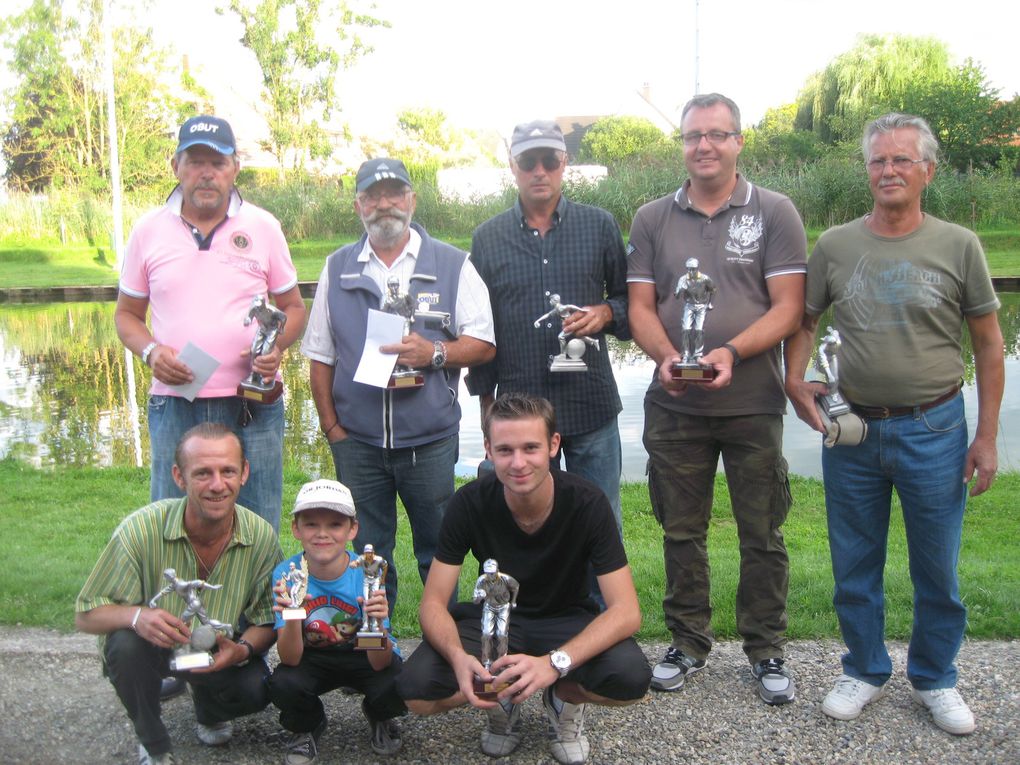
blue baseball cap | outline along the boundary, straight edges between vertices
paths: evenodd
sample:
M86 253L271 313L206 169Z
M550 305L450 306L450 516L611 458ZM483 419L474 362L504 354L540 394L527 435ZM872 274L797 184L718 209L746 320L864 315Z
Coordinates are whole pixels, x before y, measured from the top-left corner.
M205 145L224 155L233 155L236 150L236 144L233 132L227 120L208 115L200 115L188 119L180 128L176 154L196 145Z

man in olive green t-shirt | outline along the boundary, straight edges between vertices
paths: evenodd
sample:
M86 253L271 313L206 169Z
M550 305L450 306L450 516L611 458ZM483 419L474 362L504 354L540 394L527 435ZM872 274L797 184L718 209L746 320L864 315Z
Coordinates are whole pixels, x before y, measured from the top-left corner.
M914 591L914 619L906 669L914 700L930 711L937 726L957 736L974 731L974 717L956 689L957 671L954 662L966 626L966 611L959 594L957 568L968 482L974 479L971 497L987 490L997 470L996 435L1004 377L1003 341L996 314L998 305L979 240L972 232L922 212L922 197L935 172L938 144L925 120L910 115L888 114L867 125L862 145L874 203L870 214L823 233L808 264L806 310L800 330L786 342L786 391L800 418L819 432L826 432L814 402L825 386L803 380L821 313L833 306L833 326L840 332L839 379L841 393L868 427L863 443L823 448L822 461L835 588L834 603L847 649L838 680L823 702L822 711L833 719L854 720L868 703L880 697L893 669L884 642L883 578L892 489L900 496ZM966 322L973 346L978 395L977 429L969 448L961 385L964 374L961 337Z
M269 703L265 682L268 671L263 656L273 643L270 573L283 556L275 533L269 523L234 502L250 470L238 437L223 424L204 423L186 431L177 447L172 475L186 498L161 500L135 511L119 524L75 602L77 628L99 636L104 669L125 708L139 738L140 763L173 763L171 739L160 717L160 679L170 673L171 651L188 645L201 620L215 626L228 625L241 634L234 640L218 628L211 667L179 673L192 687L200 741L210 745L226 744L232 734L231 719L261 710ZM196 585L190 592L200 591L202 619L184 620L177 615L194 609L174 592L161 593L171 573L181 582ZM149 604L162 594L157 607Z

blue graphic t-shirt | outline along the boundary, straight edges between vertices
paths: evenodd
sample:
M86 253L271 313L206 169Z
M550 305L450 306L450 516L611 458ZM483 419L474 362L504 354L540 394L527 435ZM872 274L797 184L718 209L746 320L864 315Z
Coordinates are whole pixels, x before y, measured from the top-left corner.
M361 568L352 568L349 564L357 557L347 550L348 566L339 578L332 580L321 580L309 574L307 593L303 606L307 614L303 624L304 647L315 649L353 650L355 637L363 622L363 615L357 600L363 593L363 572ZM291 562L299 567L302 555L298 553L279 564L271 574L274 587L288 573ZM280 613L276 611L274 629L279 630L285 623ZM400 654L394 640L390 637L394 652ZM389 634L389 619L382 621Z

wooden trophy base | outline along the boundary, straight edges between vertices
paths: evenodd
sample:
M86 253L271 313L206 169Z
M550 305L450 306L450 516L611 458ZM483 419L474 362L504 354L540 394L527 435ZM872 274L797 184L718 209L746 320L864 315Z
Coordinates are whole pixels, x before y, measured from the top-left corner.
M393 373L386 388L392 389L415 388L424 386L424 375L421 371L415 370L407 370Z
M248 400L263 404L270 404L279 399L283 392L283 385L281 381L275 380L271 386L267 388L260 383L256 383L249 380L247 380L239 384L236 391L238 396Z
M285 608L282 612L282 617L284 621L302 621L307 618L307 614L304 608Z
M705 367L695 363L674 362L671 367L671 376L674 381L681 381L689 383L708 383L714 380L716 376L716 370L712 367Z
M498 676L491 681L485 681L476 675L473 679L473 691L476 697L485 700L495 700L498 693L509 686L509 683L500 681Z
M378 650L385 650L386 646L386 635L382 632L356 632L355 650L367 651Z

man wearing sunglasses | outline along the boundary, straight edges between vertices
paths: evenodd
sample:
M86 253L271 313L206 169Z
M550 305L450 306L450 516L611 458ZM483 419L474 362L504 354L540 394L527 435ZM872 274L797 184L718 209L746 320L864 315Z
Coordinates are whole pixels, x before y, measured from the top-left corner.
M732 100L715 93L692 98L682 112L683 154L689 178L676 192L639 208L632 225L628 253L631 327L636 341L658 365L645 399L644 443L649 455L648 485L653 510L663 530L666 575L665 622L672 635L671 646L653 672L652 687L665 692L682 689L686 676L704 668L712 645L709 570L706 545L716 470L721 453L740 542L741 569L736 602L736 620L760 698L770 705L792 702L796 690L784 662L789 563L781 529L790 505L786 461L781 452L785 399L781 373L780 342L797 328L803 310L806 263L806 239L803 225L789 198L753 185L737 172L737 160L743 145L738 107ZM704 324L704 354L698 362L716 369L713 382L694 384L672 378L671 365L682 358L684 304L674 294L690 257L716 284L712 309Z
M322 432L330 446L338 479L350 488L359 512L358 550L369 544L391 565L386 580L387 599L392 609L397 597L397 573L393 556L397 529L396 500L399 495L410 522L414 552L423 583L432 560L445 507L453 492L461 412L458 397L460 369L490 360L494 354L491 312L486 288L464 252L429 236L424 227L412 222L416 198L407 169L399 159L381 158L365 161L357 172L355 209L366 231L360 240L329 255L321 273L301 350L310 360L311 389ZM381 352L397 354L396 364L420 371L421 386L379 388L354 380L365 348L370 309L379 310L395 297L406 295L417 313L449 314L449 322L417 315L400 343L380 347Z
M481 397L482 418L496 393L526 393L548 399L555 408L562 440L555 461L565 454L566 469L595 483L608 497L618 526L622 528L619 496L621 453L617 416L622 407L605 340L606 333L628 340L626 262L620 229L608 211L568 201L561 192L568 157L562 131L554 122L541 120L515 126L510 147L510 167L520 193L514 207L480 225L473 235L471 259L488 286L493 306L497 350L494 362L472 370L467 382L470 392ZM549 356L560 353L560 332L587 340L583 359L586 371L567 373L549 371ZM582 306L561 322L547 317L536 330L534 320L548 311L551 295L561 295L564 303Z

